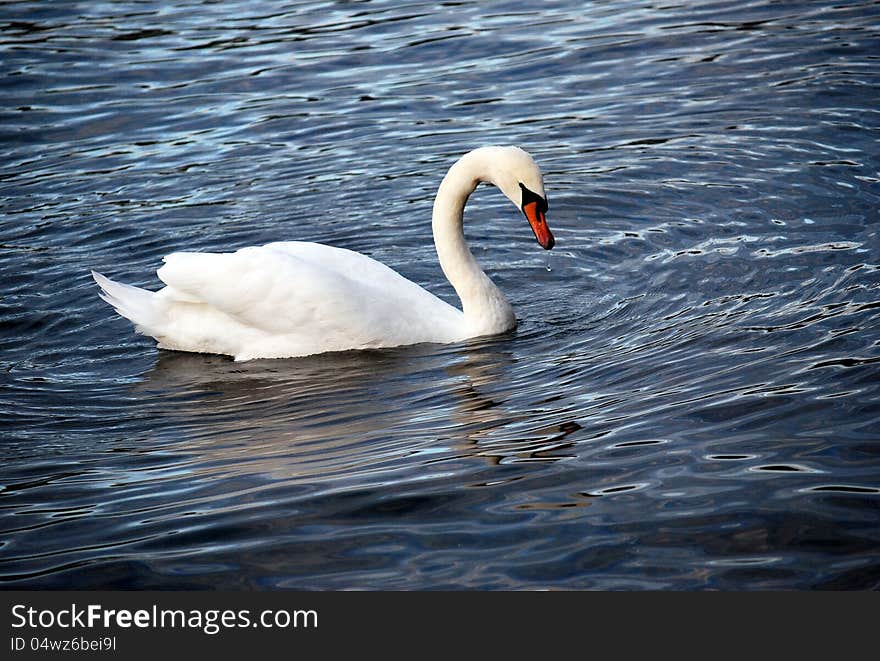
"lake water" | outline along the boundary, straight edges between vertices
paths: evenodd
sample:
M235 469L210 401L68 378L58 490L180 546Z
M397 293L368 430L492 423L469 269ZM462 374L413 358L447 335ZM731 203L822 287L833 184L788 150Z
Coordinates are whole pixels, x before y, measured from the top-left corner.
M19 2L0 5L0 147L0 388L0 585L5 588L464 589L878 589L880 577L880 5L872 2L560 2ZM475 254L517 309L520 327L509 335L465 343L237 363L222 357L160 351L99 299L88 270L156 290L161 256L180 249L221 251L279 240L311 240L362 251L457 304L437 265L429 228L433 193L451 162L474 146L516 143L532 153L544 170L556 249L541 251L520 213L491 188L479 188L468 207L465 227Z

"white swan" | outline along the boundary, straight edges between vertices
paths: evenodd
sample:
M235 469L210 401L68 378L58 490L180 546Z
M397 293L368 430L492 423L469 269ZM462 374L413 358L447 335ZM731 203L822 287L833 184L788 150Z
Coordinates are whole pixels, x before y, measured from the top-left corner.
M228 253L179 252L166 256L157 276L167 285L156 293L113 281L93 271L92 275L102 290L100 296L134 324L138 332L154 337L162 349L232 355L236 360L303 356L331 351L398 346L425 342L450 343L474 337L507 332L517 324L509 302L479 266L465 243L462 224L466 200L480 182L492 182L523 211L542 247L550 250L555 242L544 217L547 209L542 173L531 157L520 148L492 146L476 149L462 156L449 170L438 190L433 207L432 228L441 268L462 301L460 311L372 258L349 250L308 242L278 242Z

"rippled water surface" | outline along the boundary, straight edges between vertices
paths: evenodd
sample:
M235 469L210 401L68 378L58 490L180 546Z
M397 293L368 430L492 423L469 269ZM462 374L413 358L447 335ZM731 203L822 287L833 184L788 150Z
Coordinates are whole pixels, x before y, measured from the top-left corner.
M0 430L0 585L7 588L707 589L876 588L880 585L880 213L880 5L872 2L558 2L15 2L0 4L0 206ZM433 193L448 166L467 149L490 143L520 144L544 169L557 248L542 252L517 210L491 188L479 188L467 208L467 233L475 254L513 303L521 323L516 333L468 343L235 363L228 358L160 351L99 299L89 269L154 290L162 256L176 250L225 250L278 240L317 240L370 254L451 302L458 302L437 265L429 228Z

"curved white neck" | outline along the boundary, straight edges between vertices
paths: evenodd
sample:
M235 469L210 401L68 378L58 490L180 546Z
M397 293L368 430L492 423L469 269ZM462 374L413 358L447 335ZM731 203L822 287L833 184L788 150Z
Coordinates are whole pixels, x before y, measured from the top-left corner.
M435 245L442 270L460 298L469 334L475 336L502 333L515 327L516 323L514 312L505 297L479 266L466 244L463 231L463 214L467 199L481 181L491 181L487 162L473 152L459 159L450 169L440 185L433 205L432 226Z

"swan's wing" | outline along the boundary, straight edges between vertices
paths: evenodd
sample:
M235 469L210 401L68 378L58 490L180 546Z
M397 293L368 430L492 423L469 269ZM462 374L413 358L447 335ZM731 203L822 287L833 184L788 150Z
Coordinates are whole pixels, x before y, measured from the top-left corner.
M264 248L275 250L312 265L323 273L331 272L349 282L356 283L374 308L375 314L385 317L392 315L411 332L418 326L424 326L428 334L443 334L449 327L452 334L461 333L462 312L384 264L358 252L317 243L290 241L267 244ZM390 324L386 318L385 327Z
M414 293L423 294L427 292L386 265L358 252L342 248L311 242L288 241L266 244L263 248L277 251L313 265L325 271L330 271L353 280L373 282L377 287L395 290L408 289Z
M175 253L166 257L158 276L169 286L172 299L206 304L248 326L274 335L297 334L304 336L318 334L329 339L335 337L351 345L368 345L385 342L400 329L411 334L415 326L424 325L431 315L414 315L412 309L447 308L457 315L461 313L387 267L359 253L317 244L286 242L242 249L234 253Z
M322 311L332 308L338 324L352 324L361 312L358 297L352 293L352 283L334 273L263 247L250 247L231 253L174 253L165 258L165 265L157 271L160 278L173 291L168 295L174 300L203 303L251 327L273 334L284 333L300 328L305 324L327 322Z

